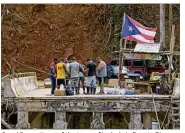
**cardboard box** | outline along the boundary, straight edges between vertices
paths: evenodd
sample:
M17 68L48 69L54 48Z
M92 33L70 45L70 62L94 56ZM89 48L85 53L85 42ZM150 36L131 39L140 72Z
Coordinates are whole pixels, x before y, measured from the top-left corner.
M140 90L140 93L150 93L148 92L149 86L145 85L135 85L135 89L138 90Z
M135 94L140 94L141 93L140 89L134 89Z
M127 86L126 82L124 81L120 81L121 84L121 88L126 88Z
M127 86L130 90L130 88L134 88L134 84L128 84Z
M118 79L109 79L108 85L111 86L119 85L118 84Z
M65 96L65 90L55 90L54 93L55 96Z

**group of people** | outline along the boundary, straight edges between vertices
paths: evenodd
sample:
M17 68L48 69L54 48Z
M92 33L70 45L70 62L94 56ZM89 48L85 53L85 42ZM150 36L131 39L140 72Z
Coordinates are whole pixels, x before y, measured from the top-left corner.
M103 87L106 76L107 76L106 63L99 57L96 58L96 61L93 61L93 60L89 58L85 64L82 64L82 61L77 61L75 57L73 57L71 62L68 61L67 58L63 58L57 59L59 58L54 58L50 65L50 76L52 88L51 91L51 95L54 95L55 88L59 89L61 85L63 85L65 89L66 88L70 86L73 94L80 94L80 83L82 83L83 93L84 94L96 94L96 88L97 78L100 87L100 91L99 94L104 94L104 87ZM70 81L70 85L69 83Z

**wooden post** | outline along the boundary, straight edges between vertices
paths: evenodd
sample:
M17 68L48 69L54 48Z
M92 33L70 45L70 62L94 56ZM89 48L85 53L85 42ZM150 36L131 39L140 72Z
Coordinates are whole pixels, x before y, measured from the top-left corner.
M165 7L164 9L165 5L164 4L160 4L160 43L164 44L163 45L163 48L165 48Z
M122 39L120 39L120 45L119 58L119 71L118 80L118 84L121 88L120 75L122 71L122 59L121 61L122 57L122 50L123 52L122 44Z
M118 84L120 87L121 88L120 74L122 73L123 61L123 51L122 40L123 42L122 38L122 36L120 40L120 45L119 58L119 71L118 80ZM125 16L125 12L123 18L122 30L121 35L124 29ZM125 41L125 47L126 45L126 39Z
M175 42L175 38L174 34L175 30L175 25L173 25L172 28L171 36L170 49L170 54L171 52L169 60L169 65L168 69L169 71L168 80L170 83L171 79L171 74L172 64L173 54Z
M124 65L124 60L123 62L124 58L124 52L122 50L122 62L123 60L122 64L122 68ZM125 40L124 42L124 46L125 48L127 44L127 40Z
M121 50L120 51L119 64L119 75L122 73L122 69L124 65L124 60L123 62L124 58L124 55L122 45L122 39L120 42ZM119 80L118 82L120 87L121 89L121 81L119 76ZM125 40L124 43L124 48L127 42L127 40Z

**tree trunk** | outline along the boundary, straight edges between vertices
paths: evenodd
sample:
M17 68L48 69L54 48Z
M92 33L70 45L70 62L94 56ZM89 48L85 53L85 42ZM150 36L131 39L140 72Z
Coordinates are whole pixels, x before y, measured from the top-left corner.
M172 4L169 4L169 44L171 39L171 37L170 39L171 35L172 27L173 17Z
M165 7L164 9L165 5L164 4L160 4L160 43L164 44L163 45L163 48L165 48Z

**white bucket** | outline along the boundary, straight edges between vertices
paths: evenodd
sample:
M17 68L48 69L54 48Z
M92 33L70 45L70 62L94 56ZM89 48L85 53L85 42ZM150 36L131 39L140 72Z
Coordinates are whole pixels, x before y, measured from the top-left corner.
M152 129L159 129L159 125L158 122L152 122Z

